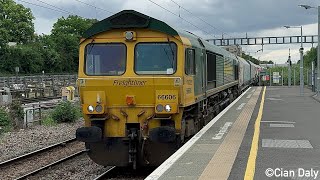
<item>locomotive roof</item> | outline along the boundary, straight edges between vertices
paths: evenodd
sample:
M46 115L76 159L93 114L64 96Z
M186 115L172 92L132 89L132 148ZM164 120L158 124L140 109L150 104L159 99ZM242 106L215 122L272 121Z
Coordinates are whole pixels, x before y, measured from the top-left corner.
M173 36L178 35L178 32L174 29L165 23L161 21L148 16L133 10L124 10L120 12L111 16L92 25L83 35L84 38L89 38L95 35L112 29L127 28L147 28L153 30L162 32Z
M176 30L167 24L161 21L141 13L133 10L124 10L111 16L92 25L83 35L84 38L90 38L100 33L110 30L114 29L139 28L146 28L157 31L173 36L180 36L188 39L193 47L204 48L215 53L220 54L226 57L229 57L236 60L236 56L229 52L224 49L214 45L189 32Z

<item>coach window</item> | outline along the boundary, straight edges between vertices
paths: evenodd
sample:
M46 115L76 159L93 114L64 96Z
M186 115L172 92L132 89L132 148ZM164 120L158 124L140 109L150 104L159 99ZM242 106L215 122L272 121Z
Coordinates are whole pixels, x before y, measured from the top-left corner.
M187 49L186 52L185 68L185 73L188 75L195 75L195 50L193 49Z
M109 44L89 44L86 46L85 53L85 73L88 75L106 75L113 76L120 75L124 74L124 73L126 69L126 48L125 44L115 43L111 43Z

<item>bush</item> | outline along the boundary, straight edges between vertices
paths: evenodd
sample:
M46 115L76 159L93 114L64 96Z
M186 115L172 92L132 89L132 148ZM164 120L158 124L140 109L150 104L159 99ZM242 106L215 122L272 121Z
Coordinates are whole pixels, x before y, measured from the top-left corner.
M13 101L11 105L10 106L9 110L10 118L13 124L14 128L19 129L19 128L23 128L24 118L24 112L20 102L18 101Z
M0 134L2 131L6 131L11 127L11 123L10 118L8 114L5 110L4 108L0 107L0 126L1 130L0 128Z
M77 120L80 116L80 113L79 108L72 104L68 101L65 101L61 103L56 107L55 108L51 114L52 119L59 123L64 122L73 122Z

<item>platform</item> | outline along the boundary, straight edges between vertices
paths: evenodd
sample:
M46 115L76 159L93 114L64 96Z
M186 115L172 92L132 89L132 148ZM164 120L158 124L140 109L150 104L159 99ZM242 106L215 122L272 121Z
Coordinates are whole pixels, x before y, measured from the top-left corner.
M320 133L319 129L320 125L320 103L312 97L312 92L305 88L304 95L300 97L299 87L252 87L245 92L216 117L182 147L145 179L181 179L185 180L202 179L271 179L320 179Z

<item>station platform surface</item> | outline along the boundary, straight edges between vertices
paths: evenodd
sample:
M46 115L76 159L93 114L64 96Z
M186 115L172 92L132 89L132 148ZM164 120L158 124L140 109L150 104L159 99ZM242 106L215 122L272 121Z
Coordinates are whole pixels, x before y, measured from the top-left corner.
M310 90L305 88L303 96L300 95L299 87L252 87L245 92L205 126L201 131L194 136L152 173L146 178L147 180L156 179L181 179L185 180L202 179L263 179L320 179L320 102L316 100Z

